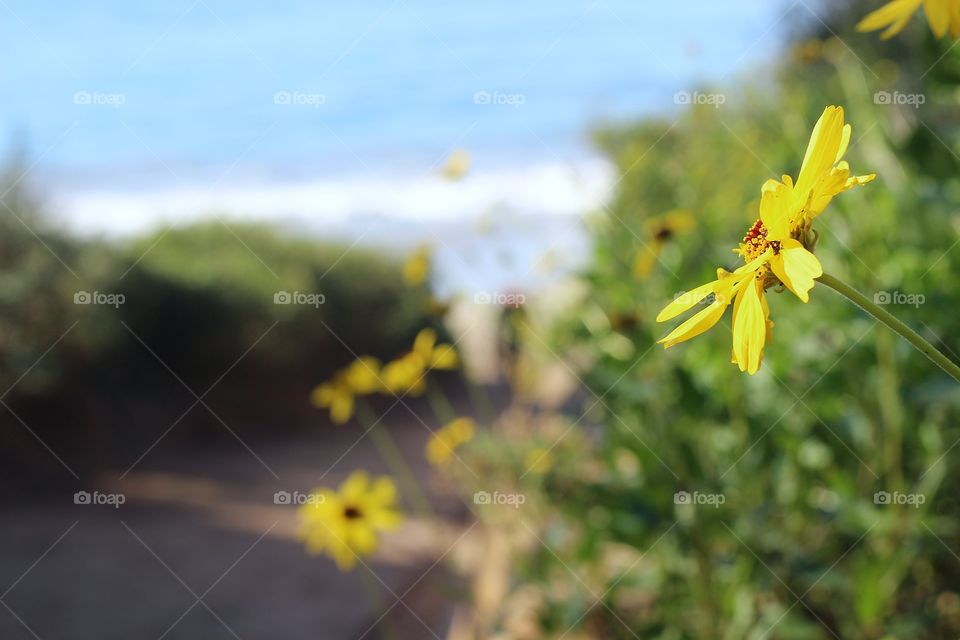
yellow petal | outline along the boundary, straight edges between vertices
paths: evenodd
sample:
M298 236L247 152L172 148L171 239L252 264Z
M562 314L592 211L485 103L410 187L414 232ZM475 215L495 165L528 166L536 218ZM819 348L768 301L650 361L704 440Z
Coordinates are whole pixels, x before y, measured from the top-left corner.
M726 297L719 298L687 320L663 338L657 342L664 344L664 348L668 348L697 336L711 328L722 316L729 303Z
M912 15L908 13L904 15L893 23L881 35L881 39L885 40L889 39L898 34L904 29L911 19Z
M661 218L665 226L675 233L682 234L693 230L696 226L696 219L686 210L677 209L669 212Z
M776 191L780 189L781 183L780 181L773 179L769 179L764 182L761 188L761 194L768 191ZM789 176L784 175L783 178L787 178Z
M648 277L652 272L662 246L660 242L652 242L639 248L633 264L633 273L635 277L642 279Z
M339 491L342 500L349 502L351 501L355 502L361 500L368 489L369 483L369 475L364 471L355 469L341 485Z
M437 339L436 331L430 328L425 328L418 333L414 341L413 352L421 356L424 360L428 360L435 344Z
M960 3L952 3L951 8L950 29L951 37L956 38L960 37Z
M805 198L806 194L823 174L827 173L835 163L844 135L844 115L842 107L828 106L824 111L815 126L809 142L796 184L795 190L799 198Z
M452 345L442 344L436 347L431 353L429 364L431 368L446 370L457 368L459 361L458 356Z
M750 262L736 269L733 273L734 276L741 275L739 276L754 272L767 262L772 255L772 249L767 249L759 256L754 259Z
M759 369L767 332L766 319L760 297L759 289L760 285L755 276L746 280L739 291L738 300L739 304L735 307L733 323L733 337L734 353L738 365L741 371L745 371L752 375Z
M868 14L855 28L862 32L878 30L887 27L891 28L884 34L885 38L891 37L903 28L920 5L923 0L895 0ZM894 27L897 27L895 31L891 32Z
M950 23L950 8L949 3L945 0L925 0L924 7L927 18L931 28L937 37L943 37L946 33L948 27Z
M877 174L874 173L865 175L852 177L847 180L844 190L848 190L856 186L861 186L867 184L875 179Z
M849 167L846 161L841 161L838 165L819 178L810 192L806 206L806 216L811 219L823 212L832 200L834 196L846 189L846 185L849 175Z
M376 509L370 513L367 517L371 525L378 530L387 531L397 528L403 521L403 516L398 512L392 509Z
M354 406L354 396L347 390L338 390L332 400L330 405L331 419L338 424L344 424L352 417Z
M767 230L767 240L779 240L788 238L790 234L789 216L790 190L784 185L776 181L776 186L765 187L761 193L760 216L764 226Z
M381 476L374 481L367 496L364 501L366 505L382 508L391 506L395 502L397 493L397 488L393 479L388 476Z
M310 398L315 407L322 408L328 408L333 400L334 395L333 386L327 382L316 387L311 393Z
M429 439L425 448L425 455L428 461L435 466L446 466L451 460L453 455L453 451L450 445L440 435L435 435Z
M815 283L815 279L822 275L822 268L816 256L807 250L796 240L791 239L782 242L780 253L771 260L770 264L774 273L786 287L804 302L808 301L809 297L808 293Z
M367 556L373 553L376 549L378 545L378 538L375 530L367 518L361 518L354 521L348 530L347 537L345 541L355 554L361 556Z
M344 381L348 387L358 394L368 394L379 390L381 386L381 382L379 377L381 365L379 360L373 357L365 356L357 359L347 368L344 374Z
M706 297L716 292L721 280L718 279L698 287L692 290L679 295L670 303L662 309L656 318L656 322L663 322L671 319L683 313L698 304Z
M842 160L848 148L852 133L852 127L850 124L846 124L843 128L841 138L840 145L834 161L836 163Z

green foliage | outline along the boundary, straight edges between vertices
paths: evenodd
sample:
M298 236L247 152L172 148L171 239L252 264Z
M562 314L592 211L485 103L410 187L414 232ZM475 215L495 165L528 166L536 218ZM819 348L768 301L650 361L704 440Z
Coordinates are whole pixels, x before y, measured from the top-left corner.
M163 443L259 436L323 422L325 415L309 405L310 390L359 353L390 357L408 348L416 332L427 323L427 291L403 285L399 259L371 249L290 237L265 226L211 223L161 231L123 245L73 239L52 231L21 193L1 217L0 256L4 266L0 280L0 381L15 387L2 399L17 413L4 416L3 476L18 484L70 480L66 470L37 442L37 436L55 451L69 453L66 464L78 472L105 465L128 465L174 424ZM74 296L81 292L121 297L121 305L75 304ZM195 393L211 410L195 404Z
M555 551L518 571L520 582L548 593L565 565L581 576L602 572L609 550L625 545L636 552L636 562L608 574L602 607L574 583L577 597L539 602L540 637L560 637L573 625L579 638L955 638L960 632L960 574L957 488L960 393L953 381L926 359L827 288L817 285L808 303L770 291L773 332L760 373L748 377L731 364L730 315L705 334L665 352L656 342L673 324L656 324L655 315L674 295L715 278L715 268L737 266L733 249L757 215L762 182L798 171L812 126L826 104L840 104L854 128L848 159L855 173L878 172L877 182L837 197L816 224L823 267L871 296L884 291L924 296L923 305L894 304L890 310L958 359L960 298L957 197L960 193L957 122L960 106L956 85L960 56L948 41L933 42L923 18L896 41L882 45L877 34L853 34L849 16L866 13L864 2L820 26L828 39L811 43L740 85L708 89L726 93L726 105L693 107L672 118L602 131L597 139L623 176L609 212L592 220L596 255L585 274L586 293L557 329L555 348L592 363L581 373L590 390L577 425L597 424L596 446L581 449L578 464L555 466L541 489L552 511L543 518L543 536ZM645 221L679 207L695 214L697 229L668 241L650 277L636 278L632 264L651 241ZM877 104L876 91L925 94L923 106ZM883 491L924 496L920 506L876 504L874 494ZM722 504L676 504L676 493L723 496Z

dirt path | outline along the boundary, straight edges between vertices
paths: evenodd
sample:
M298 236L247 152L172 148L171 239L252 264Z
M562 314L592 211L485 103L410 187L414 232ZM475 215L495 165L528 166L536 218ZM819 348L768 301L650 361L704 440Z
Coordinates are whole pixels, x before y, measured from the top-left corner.
M124 469L104 474L101 481L85 490L124 494L124 505L74 505L73 493L6 511L0 540L0 638L12 640L118 639L299 639L352 640L383 637L373 624L384 608L393 605L390 615L402 638L444 638L452 610L451 577L442 564L430 568L446 543L471 523L461 503L451 496L435 498L452 524L441 532L412 520L371 563L382 602L379 609L372 608L360 574L341 574L329 559L308 557L295 537L295 507L274 504L275 491L306 491L319 484L336 485L354 468L387 472L368 439L362 437L358 425L347 425L282 443L253 444L250 451L238 442L212 451L187 455L152 453L124 477ZM400 405L385 420L411 462L420 460L429 429ZM424 480L430 472L421 461L415 471Z

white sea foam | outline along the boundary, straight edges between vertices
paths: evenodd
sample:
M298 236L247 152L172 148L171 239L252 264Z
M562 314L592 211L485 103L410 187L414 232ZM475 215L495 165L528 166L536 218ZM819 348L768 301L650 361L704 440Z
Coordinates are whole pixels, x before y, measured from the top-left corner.
M50 207L65 228L82 235L99 234L122 237L172 225L181 225L215 216L227 221L261 221L303 226L305 230L349 227L353 219L373 217L439 224L471 220L492 211L541 216L576 216L596 209L607 200L614 177L613 168L605 161L593 157L572 165L558 161L516 168L474 172L453 183L438 175L373 177L363 175L322 177L305 182L174 186L144 190L99 188L62 191L54 194Z

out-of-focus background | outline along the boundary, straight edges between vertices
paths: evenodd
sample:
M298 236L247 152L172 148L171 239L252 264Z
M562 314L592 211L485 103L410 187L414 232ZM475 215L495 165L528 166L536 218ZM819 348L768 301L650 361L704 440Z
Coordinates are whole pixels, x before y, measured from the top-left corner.
M827 270L849 280L957 359L958 335L960 54L949 39L936 39L921 10L894 40L853 28L880 0L641 3L631 1L444 3L421 0L268 3L189 0L147 4L102 0L72 5L0 0L0 151L4 160L0 201L0 638L591 638L955 638L960 632L960 506L956 501L960 394L948 377L823 286L807 304L772 293L773 334L761 373L749 378L729 363L729 322L667 353L654 344L667 330L653 320L666 301L736 263L730 251L756 217L761 183L798 169L812 126L826 104L843 105L854 130L848 157L856 173L878 172L876 183L839 197L818 222L818 253ZM337 487L355 470L398 475L404 523L349 572L303 548L300 507L314 487ZM458 367L428 372L423 390L358 393L346 424L335 422L316 389L362 355L389 362L407 352L425 327L459 352ZM429 449L454 416L474 420L473 437Z

